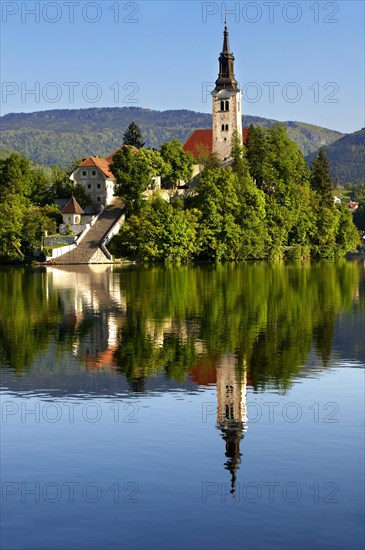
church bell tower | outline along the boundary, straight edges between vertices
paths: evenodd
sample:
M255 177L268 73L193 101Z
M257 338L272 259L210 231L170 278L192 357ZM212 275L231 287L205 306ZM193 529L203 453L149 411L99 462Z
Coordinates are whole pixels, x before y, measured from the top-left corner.
M215 83L215 89L211 92L212 98L212 151L217 154L219 158L222 162L227 161L231 158L231 142L234 131L237 130L242 142L242 95L234 75L234 57L230 50L228 31L226 22L225 21L224 33L223 48L219 58L219 73L218 78Z

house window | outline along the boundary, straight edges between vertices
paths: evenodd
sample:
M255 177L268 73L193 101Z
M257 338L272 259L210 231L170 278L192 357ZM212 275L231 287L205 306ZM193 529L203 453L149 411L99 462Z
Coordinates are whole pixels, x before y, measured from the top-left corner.
M87 187L89 189L91 189L91 184L88 184Z
M87 174L86 170L83 170L82 172L82 176L86 176Z
M101 198L99 195L97 198L97 202L101 202Z
M101 188L101 184L97 184L97 188L100 189Z
M96 170L92 170L92 176L96 176Z

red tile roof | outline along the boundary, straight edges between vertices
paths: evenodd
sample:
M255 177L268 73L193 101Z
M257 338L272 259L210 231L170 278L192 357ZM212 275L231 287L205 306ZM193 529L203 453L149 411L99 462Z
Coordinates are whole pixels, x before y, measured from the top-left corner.
M83 210L79 204L73 196L71 196L71 197L66 204L62 211L63 214L84 214Z
M106 159L90 156L92 157L89 157L79 164L79 167L90 167L94 166L101 170L107 177L109 179L115 179L114 175L112 173L109 168L110 163Z
M198 129L193 132L183 146L184 150L191 153L195 156L202 152L202 149L208 151L206 152L210 154L212 151L212 129Z
M94 166L100 169L107 178L113 180L116 178L110 170L110 166L113 162L113 158L116 153L123 149L124 145L116 150L105 158L101 158L92 156L85 158L82 161L77 167L92 167ZM133 151L137 152L139 150L133 146L129 146Z
M184 150L189 152L196 156L200 153L202 149L206 150L209 154L212 153L212 147L213 143L212 136L212 129L198 129L193 132L183 146ZM246 143L248 128L244 128L242 131L243 142Z

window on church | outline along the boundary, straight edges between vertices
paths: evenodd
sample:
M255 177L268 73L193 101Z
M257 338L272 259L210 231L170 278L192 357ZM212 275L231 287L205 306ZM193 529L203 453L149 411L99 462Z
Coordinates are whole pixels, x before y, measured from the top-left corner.
M223 123L221 128L222 130L223 132L225 128L224 124Z
M225 106L224 101L221 101L220 104L221 107L221 111L224 111L225 110Z
M228 127L229 128L227 123L225 126L225 130L228 131Z
M227 99L225 102L225 110L228 111L229 111L229 102Z
M230 403L225 405L225 418L228 420L234 420L234 407L233 403Z

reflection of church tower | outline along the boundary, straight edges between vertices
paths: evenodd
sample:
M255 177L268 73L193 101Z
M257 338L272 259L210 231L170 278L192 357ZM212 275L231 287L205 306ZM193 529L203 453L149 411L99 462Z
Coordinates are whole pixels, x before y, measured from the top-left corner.
M226 444L226 449L225 456L228 457L224 467L231 472L231 493L234 494L235 490L236 474L241 460L240 443L244 433L247 429L246 392L246 370L242 374L241 381L236 371L236 356L229 354L223 356L217 369L217 399L218 403L217 416L217 423L222 432L222 436Z
M212 92L212 151L217 154L220 160L224 161L231 158L231 139L235 130L242 139L242 95L234 74L234 57L230 49L227 25L225 25L224 34L223 48L219 58L219 74L215 84L215 88Z

